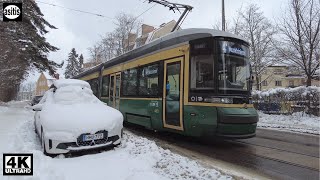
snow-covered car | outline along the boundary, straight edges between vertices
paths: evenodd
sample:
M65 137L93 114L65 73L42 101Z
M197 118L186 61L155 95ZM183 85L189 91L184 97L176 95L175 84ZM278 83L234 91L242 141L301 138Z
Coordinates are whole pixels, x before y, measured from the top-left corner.
M123 123L123 116L121 112L113 108L108 106L95 97L90 87L89 83L81 80L68 79L64 80L58 80L54 82L54 86L45 93L39 104L32 106L32 110L36 111L35 116L35 129L41 140L43 151L46 154L60 154L91 149L100 148L119 145L121 142Z

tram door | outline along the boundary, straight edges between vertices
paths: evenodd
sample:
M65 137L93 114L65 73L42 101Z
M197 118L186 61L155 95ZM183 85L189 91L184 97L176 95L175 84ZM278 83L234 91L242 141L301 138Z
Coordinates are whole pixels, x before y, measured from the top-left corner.
M121 73L110 74L110 78L109 101L109 105L117 109L119 109L120 97L120 91L121 77Z
M183 58L175 58L168 60L164 61L164 73L163 96L163 123L165 128L168 128L178 130L183 130L183 120L182 122L183 116L182 108L183 104L182 102L183 98Z

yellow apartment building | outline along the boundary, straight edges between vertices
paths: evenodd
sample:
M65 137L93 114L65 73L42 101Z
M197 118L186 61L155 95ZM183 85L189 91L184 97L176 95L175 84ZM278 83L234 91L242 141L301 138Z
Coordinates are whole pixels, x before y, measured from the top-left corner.
M284 88L302 86L306 85L306 80L308 79L297 70L293 69L292 67L286 66L268 66L262 74L261 79L261 90L265 90L275 88L281 87ZM315 86L320 86L320 81L318 80L312 80L312 85ZM256 87L254 82L253 89L257 88Z
M50 87L56 79L52 77L48 76L50 75L46 75L43 73L41 73L37 81L36 85L35 96L43 96L44 94Z

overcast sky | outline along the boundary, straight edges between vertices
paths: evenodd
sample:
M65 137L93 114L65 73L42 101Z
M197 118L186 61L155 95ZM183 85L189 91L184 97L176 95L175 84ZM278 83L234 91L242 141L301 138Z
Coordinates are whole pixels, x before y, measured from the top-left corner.
M122 12L129 13L136 17L155 4L148 4L146 0L92 0L88 1L80 0L45 0L37 1L40 8L44 15L45 19L58 28L50 31L47 35L47 40L52 44L60 48L60 50L50 54L49 58L57 62L61 62L62 60L66 60L69 52L74 47L79 54L82 53L86 61L88 57L88 48L98 42L105 33L113 31L115 26L113 18L118 14ZM194 8L182 25L182 29L189 28L212 28L217 22L221 22L221 0L169 0L173 2L187 4L193 6ZM239 8L243 8L250 3L255 3L260 7L266 17L273 21L274 17L280 16L282 11L286 8L288 0L225 0L226 19L230 21L235 17ZM180 13L174 13L161 5L157 5L141 16L139 18L143 23L157 27L161 24L172 20L173 19L178 20ZM58 7L40 3L41 2L51 3L65 7L87 11L103 15L111 18L106 18L78 12L72 11ZM28 79L33 80L39 76L37 72ZM60 74L64 76L61 69Z

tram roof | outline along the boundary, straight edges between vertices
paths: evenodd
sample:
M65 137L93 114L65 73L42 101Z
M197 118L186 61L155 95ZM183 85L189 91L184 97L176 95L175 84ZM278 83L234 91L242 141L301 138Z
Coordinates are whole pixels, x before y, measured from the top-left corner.
M208 37L227 37L239 39L248 42L243 38L228 32L218 30L201 28L191 28L189 29L184 29L180 30L170 33L151 42L138 48L132 50L126 53L112 59L88 70L74 77L75 78L79 78L93 73L100 70L104 66L105 68L113 66L142 56L146 54L178 44L186 42L197 39Z

